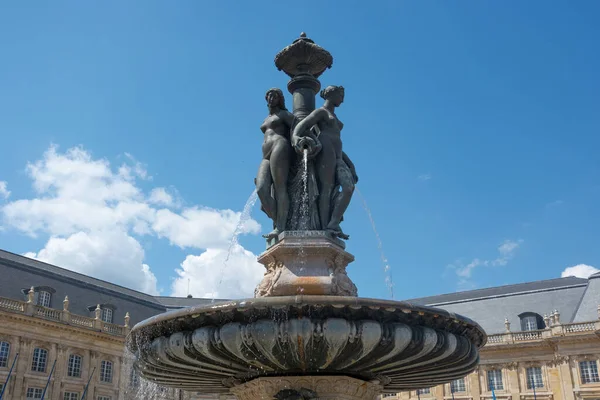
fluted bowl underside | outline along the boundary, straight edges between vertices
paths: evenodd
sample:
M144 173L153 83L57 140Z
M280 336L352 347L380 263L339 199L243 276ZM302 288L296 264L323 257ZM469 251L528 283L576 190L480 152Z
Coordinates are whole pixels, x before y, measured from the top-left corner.
M369 381L378 380L387 393L433 386L462 377L473 371L479 361L479 348L485 344L486 335L479 325L467 318L442 310L400 302L350 297L322 296L289 296L260 298L216 303L168 312L141 322L132 329L126 346L137 356L136 367L143 377L162 385L207 393L226 393L231 386L263 376L306 375L346 375Z

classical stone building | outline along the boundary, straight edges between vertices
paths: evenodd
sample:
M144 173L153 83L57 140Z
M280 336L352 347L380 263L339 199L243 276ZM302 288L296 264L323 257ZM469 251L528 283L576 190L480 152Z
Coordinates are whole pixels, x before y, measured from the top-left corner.
M600 289L600 273L585 279L571 277L470 291L410 300L414 303L434 306L465 315L479 322L488 333L488 342L481 352L481 364L477 371L464 378L445 385L408 393L384 396L388 398L432 400L452 400L491 399L493 390L497 400L567 400L600 399L600 380L598 372L598 362L600 358L600 323L599 319Z
M60 400L81 400L86 389L85 400L124 400L135 397L171 400L188 400L206 398L197 394L159 388L140 381L130 369L129 357L124 352L124 342L130 326L146 318L167 311L211 301L206 299L155 297L28 258L0 250L0 388L4 383L16 358L15 366L4 392L3 400L40 399L47 384L45 399ZM479 322L489 335L488 344L481 350L481 365L476 372L452 383L415 392L386 395L389 399L446 400L490 400L493 386L497 400L563 400L600 399L600 378L598 372L598 361L600 357L600 322L598 318L600 299L600 274L586 279L564 278L462 292L409 300L413 303L438 307L465 315Z

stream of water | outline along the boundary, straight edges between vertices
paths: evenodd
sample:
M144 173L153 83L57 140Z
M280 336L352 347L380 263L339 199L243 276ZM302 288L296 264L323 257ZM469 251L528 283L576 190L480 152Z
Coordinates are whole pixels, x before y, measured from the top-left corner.
M308 149L303 149L303 160L302 167L303 165L302 178L303 188L300 209L300 230L309 230L309 205L308 182ZM306 263L306 253L304 247L301 245L298 251L298 260L300 264L300 272L303 273ZM301 287L299 290L301 295L303 293L304 289Z
M303 166L302 177L303 187L301 203L300 210L300 226L301 230L308 230L309 226L309 205L308 182L308 149L303 149Z
M393 280L392 271L387 258L384 253L382 240L377 230L376 225L374 220L370 209L364 197L360 191L356 187L355 192L359 195L363 207L366 212L372 227L374 233L376 238L378 249L380 253L381 260L383 267L385 279L385 284L390 293L391 299L394 299L394 287Z
M239 243L239 236L243 233L245 224L251 219L252 210L258 199L257 191L254 190L247 200L244 207L229 244L226 256L220 269L219 276L219 280L217 286L213 292L211 302L214 302L223 280L226 267L233 252Z

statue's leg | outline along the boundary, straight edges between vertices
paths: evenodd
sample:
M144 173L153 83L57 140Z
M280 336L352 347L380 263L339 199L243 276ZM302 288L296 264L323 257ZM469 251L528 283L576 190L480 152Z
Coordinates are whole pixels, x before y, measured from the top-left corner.
M270 162L270 170L273 181L273 185L275 192L277 216L275 221L276 229L280 232L285 232L290 205L287 184L290 166L291 152L290 144L286 141L281 140L277 143L272 152Z
M319 214L322 229L326 229L329 224L331 216L331 199L332 191L335 185L336 155L333 146L327 140L321 140L323 147L316 160L315 167L317 173L319 184Z
M344 214L349 205L352 196L354 191L354 179L348 167L342 160L338 160L336 170L336 174L337 180L341 187L341 193L335 197L335 200L332 206L333 207L330 221L327 227L328 230L338 232L345 238L347 237L342 232L340 226L341 221Z
M263 208L265 212L274 222L276 218L276 206L275 199L271 195L271 191L272 179L270 167L270 161L266 159L263 159L260 165L256 180L256 189Z

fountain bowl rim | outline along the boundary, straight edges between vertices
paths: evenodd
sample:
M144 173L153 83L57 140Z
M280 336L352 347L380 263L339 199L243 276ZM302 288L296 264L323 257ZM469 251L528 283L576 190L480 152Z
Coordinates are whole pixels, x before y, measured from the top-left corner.
M146 319L136 324L129 333L127 339L127 347L134 353L137 349L137 337L142 336L148 341L175 332L167 327L181 321L189 321L202 316L212 317L221 320L223 324L232 321L221 317L234 314L247 315L244 319L248 322L253 320L251 311L268 310L284 310L288 308L299 310L304 307L315 308L325 308L357 310L368 309L374 312L381 311L386 315L398 314L413 315L424 319L445 321L447 325L442 329L454 332L470 332L469 336L474 338L473 342L479 349L487 343L487 335L481 326L476 322L467 317L443 309L415 304L405 301L386 300L382 299L341 296L319 295L297 295L295 296L279 296L217 301L165 312ZM428 322L418 325L430 325Z

